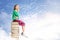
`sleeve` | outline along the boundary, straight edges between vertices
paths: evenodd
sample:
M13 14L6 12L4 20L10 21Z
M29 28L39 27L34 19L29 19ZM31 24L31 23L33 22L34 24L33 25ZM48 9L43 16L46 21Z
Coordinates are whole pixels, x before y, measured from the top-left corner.
M17 12L15 11L13 12L15 16L18 16Z

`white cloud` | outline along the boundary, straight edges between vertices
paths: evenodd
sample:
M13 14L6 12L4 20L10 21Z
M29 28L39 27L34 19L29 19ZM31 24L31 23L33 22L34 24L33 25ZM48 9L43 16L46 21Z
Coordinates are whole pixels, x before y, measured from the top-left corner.
M10 31L9 27L10 29L11 19L11 14L9 14L3 11L1 11L0 18L0 25L4 28L2 29L6 29L6 31ZM7 30L7 28L8 28L8 29Z
M6 31L1 28L0 29L0 40L16 40L14 39L13 39L9 36L11 35L9 35L5 32Z
M29 38L26 38L22 36L19 38L22 40L55 40L60 39L60 30L59 32L60 28L60 14L48 12L44 14L42 15L44 16L37 16L40 14L35 13L37 14L32 14L27 16L27 15L22 18L20 18L24 20L26 24L25 35L29 36L27 37ZM8 36L6 32L2 29L0 29L0 40L11 40L10 35ZM9 16L5 14L6 16L5 17L7 17ZM4 18L4 17L3 17L3 18Z
M33 39L32 40L40 38L42 40L54 40L55 38L55 40L60 38L58 35L58 33L60 33L59 29L60 31L60 14L53 13L49 12L48 12L44 14L43 17L44 18L39 18L42 16L38 17L37 18L38 14L34 15L36 14L29 16L31 15L27 16L26 16L23 18L26 23L26 30L25 28L26 32L25 33L31 38L29 39Z

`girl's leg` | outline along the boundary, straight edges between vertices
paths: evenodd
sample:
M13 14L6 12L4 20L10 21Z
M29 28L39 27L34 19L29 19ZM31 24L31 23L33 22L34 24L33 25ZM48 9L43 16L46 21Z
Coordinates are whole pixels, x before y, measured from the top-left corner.
M22 31L21 35L23 35L25 30L25 23L23 21L19 20L19 25L22 26Z
M25 30L25 26L22 26L22 31L21 35L23 35Z
M22 26L22 32L26 31L25 30L25 26Z

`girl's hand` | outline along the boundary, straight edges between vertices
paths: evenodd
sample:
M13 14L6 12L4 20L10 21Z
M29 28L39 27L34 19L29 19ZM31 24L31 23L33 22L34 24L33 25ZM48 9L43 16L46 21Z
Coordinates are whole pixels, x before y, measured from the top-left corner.
M18 19L18 17L15 18Z

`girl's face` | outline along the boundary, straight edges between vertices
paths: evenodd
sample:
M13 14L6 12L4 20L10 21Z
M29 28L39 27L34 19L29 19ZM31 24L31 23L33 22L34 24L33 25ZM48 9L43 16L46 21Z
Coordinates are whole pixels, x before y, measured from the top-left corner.
M19 11L19 5L16 5L16 10Z

